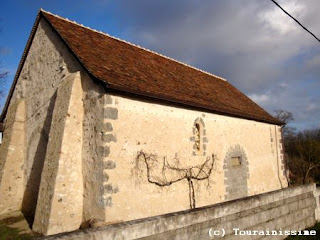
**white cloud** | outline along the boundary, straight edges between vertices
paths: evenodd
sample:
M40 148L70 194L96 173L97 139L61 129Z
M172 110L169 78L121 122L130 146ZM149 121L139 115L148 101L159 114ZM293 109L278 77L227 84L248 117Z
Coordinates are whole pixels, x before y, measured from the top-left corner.
M279 84L280 87L284 89L288 87L288 84L285 82L283 82Z
M306 112L311 112L312 113L316 111L317 110L319 110L319 105L314 103L309 103L306 108L305 111Z
M271 103L273 102L272 97L270 94L265 93L263 94L252 94L248 96L250 98L255 102L262 105L266 105Z
M277 7L273 8L263 12L262 11L260 15L259 16L263 22L264 21L269 24L271 28L279 33L279 34L284 35L297 30L297 26L294 20L290 18L281 10ZM304 18L303 17L306 11L306 7L301 2L290 0L292 1L284 1L280 2L281 6L288 12L293 16L300 18Z
M125 26L127 39L156 51L226 78L231 83L251 97L255 101L271 112L275 109L281 109L292 111L296 120L301 126L306 125L314 119L320 119L320 110L311 104L320 101L319 93L314 90L320 88L320 56L319 43L270 1L250 0L205 0L201 1L183 0L171 1L167 0L157 1L140 0L132 1L120 0L118 8L123 22L130 23ZM320 37L320 5L318 0L284 0L279 2L285 9Z

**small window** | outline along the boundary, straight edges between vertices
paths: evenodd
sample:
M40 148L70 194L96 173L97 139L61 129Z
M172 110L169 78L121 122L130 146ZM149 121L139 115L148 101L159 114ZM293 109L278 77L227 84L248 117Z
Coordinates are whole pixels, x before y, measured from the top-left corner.
M195 156L206 156L206 144L208 141L208 140L206 136L206 131L204 122L202 118L198 117L194 122L192 126L192 137L190 137L190 141L192 142L192 155Z
M238 157L231 157L231 165L232 167L236 166L240 166L241 164L241 157L237 156Z
M201 147L200 148L201 144L200 140L201 138L200 129L200 125L201 124L197 123L195 125L195 142L196 150L199 151L200 151Z

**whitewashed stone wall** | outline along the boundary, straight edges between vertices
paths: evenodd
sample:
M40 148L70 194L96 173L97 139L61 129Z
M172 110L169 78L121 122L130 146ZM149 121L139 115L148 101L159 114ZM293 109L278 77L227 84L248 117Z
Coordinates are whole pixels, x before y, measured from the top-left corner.
M248 120L235 118L148 102L122 96L110 95L111 99L105 108L108 117L105 121L113 127L112 136L113 140L108 143L108 153L104 160L105 162L112 161L113 169L106 169L108 176L108 184L104 184L109 191L104 196L110 204L106 204L106 221L117 222L189 209L189 192L188 183L185 179L169 186L161 187L149 182L147 176L147 166L140 162L138 172L136 158L138 153L142 151L148 154L155 154L159 160L163 159L172 164L178 159L180 163L180 168L189 168L203 163L208 156L215 155L215 161L213 170L208 180L194 181L196 208L241 197L254 195L287 187L287 181L284 175L283 166L282 145L280 140L281 132L280 126ZM197 119L203 121L205 128L205 137L202 131L201 144L205 142L205 147L200 154L194 154L194 124ZM232 155L232 148L235 156L243 156L243 169L233 169L226 165L226 159ZM237 188L242 189L239 194L235 192ZM230 176L229 171L233 171ZM236 187L232 188L233 183Z

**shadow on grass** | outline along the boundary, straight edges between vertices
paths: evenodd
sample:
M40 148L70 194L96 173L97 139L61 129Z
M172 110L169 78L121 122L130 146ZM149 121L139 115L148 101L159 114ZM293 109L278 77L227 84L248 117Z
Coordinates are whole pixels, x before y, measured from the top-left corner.
M36 237L30 234L21 234L19 230L15 228L11 228L7 226L3 225L0 225L0 240L28 240L33 238Z
M314 236L290 236L284 240L319 240L320 238L320 223L318 223L316 224L312 227L305 229L308 230L314 230L316 231L316 235Z
M24 219L23 216L18 216L20 217L13 217L7 218L3 220L0 220L0 240L27 240L31 239L35 237L35 235L31 234L26 234L20 232L23 231L16 228L14 228L7 226L16 223L23 220Z

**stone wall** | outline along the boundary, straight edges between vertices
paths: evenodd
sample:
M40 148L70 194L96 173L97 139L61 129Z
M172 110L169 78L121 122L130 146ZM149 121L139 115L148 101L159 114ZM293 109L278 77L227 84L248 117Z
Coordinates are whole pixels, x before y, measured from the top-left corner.
M0 186L0 214L7 211L20 210L30 219L30 225L34 217L43 166L47 150L48 139L50 132L52 117L55 101L56 91L60 84L71 74L82 69L65 45L59 38L54 31L43 18L37 28L27 56L13 93L5 120L4 138L0 148L0 185L6 184L3 188ZM16 178L12 181L5 178L2 174L5 164L9 165L16 171L9 174ZM22 117L24 120L20 132L12 131L15 122L19 122ZM17 104L23 100L24 107L23 116L15 117L22 114L17 112ZM8 157L11 150L14 151L15 159L12 163ZM13 148L16 141L20 141L17 147ZM4 203L3 199L7 199L11 204Z
M70 53L66 47L46 21L42 19L39 24L23 67L13 96L11 101L15 101L15 96L21 91L22 96L26 102L26 142L27 146L26 159L24 166L26 178L24 199L22 208L24 213L32 217L35 211L43 166L47 151L48 138L50 134L51 125L57 89L62 82L73 73L81 70L81 67Z
M25 162L25 154L26 150L25 143L25 103L24 99L17 99L11 106L8 111L7 124L3 141L0 147L0 215L20 210L22 205L22 201L24 196L24 185L26 178L23 169Z
M83 140L82 160L83 164L84 197L83 220L84 222L93 218L105 220L105 208L111 205L111 201L105 194L109 178L108 169L114 168L113 163L107 160L110 151L109 147L109 143L112 139L109 138L113 130L112 125L109 120L105 116L105 108L110 102L110 100L104 89L100 86L96 84L89 78L85 78L83 82L84 98L83 105L84 103Z
M320 221L320 188L318 188L320 187L316 188L314 193L316 201L315 217L318 222Z
M272 192L218 204L197 209L180 212L118 224L111 225L99 228L72 232L44 238L40 239L53 240L89 239L100 240L142 239L146 240L167 239L193 240L191 239L220 239L221 236L210 237L209 232L213 235L213 231L217 230L221 233L225 231L224 239L283 239L287 236L282 235L274 236L264 236L260 235L250 236L243 236L235 235L235 229L244 230L284 230L296 231L302 230L315 224L315 214L314 210L316 206L314 194L315 186L310 184L302 186L289 188Z
M225 156L223 168L225 172L225 179L224 183L226 187L226 194L225 199L230 200L244 197L248 196L248 186L247 181L249 178L249 163L245 152L240 145L236 145L230 147ZM239 165L232 163L232 158L234 157L239 158Z
M78 229L83 220L83 175L82 168L83 114L83 105L81 104L83 93L81 82L80 72L71 75L59 86L56 99L55 108L53 114L52 125L50 132L46 156L42 173L35 218L33 225L33 230L47 235Z
M283 173L281 134L281 127L270 124L225 116L167 105L122 95L108 94L108 101L104 108L104 126L110 128L100 133L106 141L104 147L99 147L99 152L104 154L104 175L108 177L104 187L105 213L105 221L113 223L185 210L191 208L190 195L194 194L195 207L199 207L271 191L287 187L287 181ZM202 180L192 179L193 191L190 186L190 182L186 177L178 181L179 169L188 169L194 171L214 155L214 164L208 178ZM241 162L239 166L232 166L231 157L241 157ZM147 165L140 157L143 152L154 163ZM176 169L169 169L168 164ZM164 166L166 171L161 171Z

